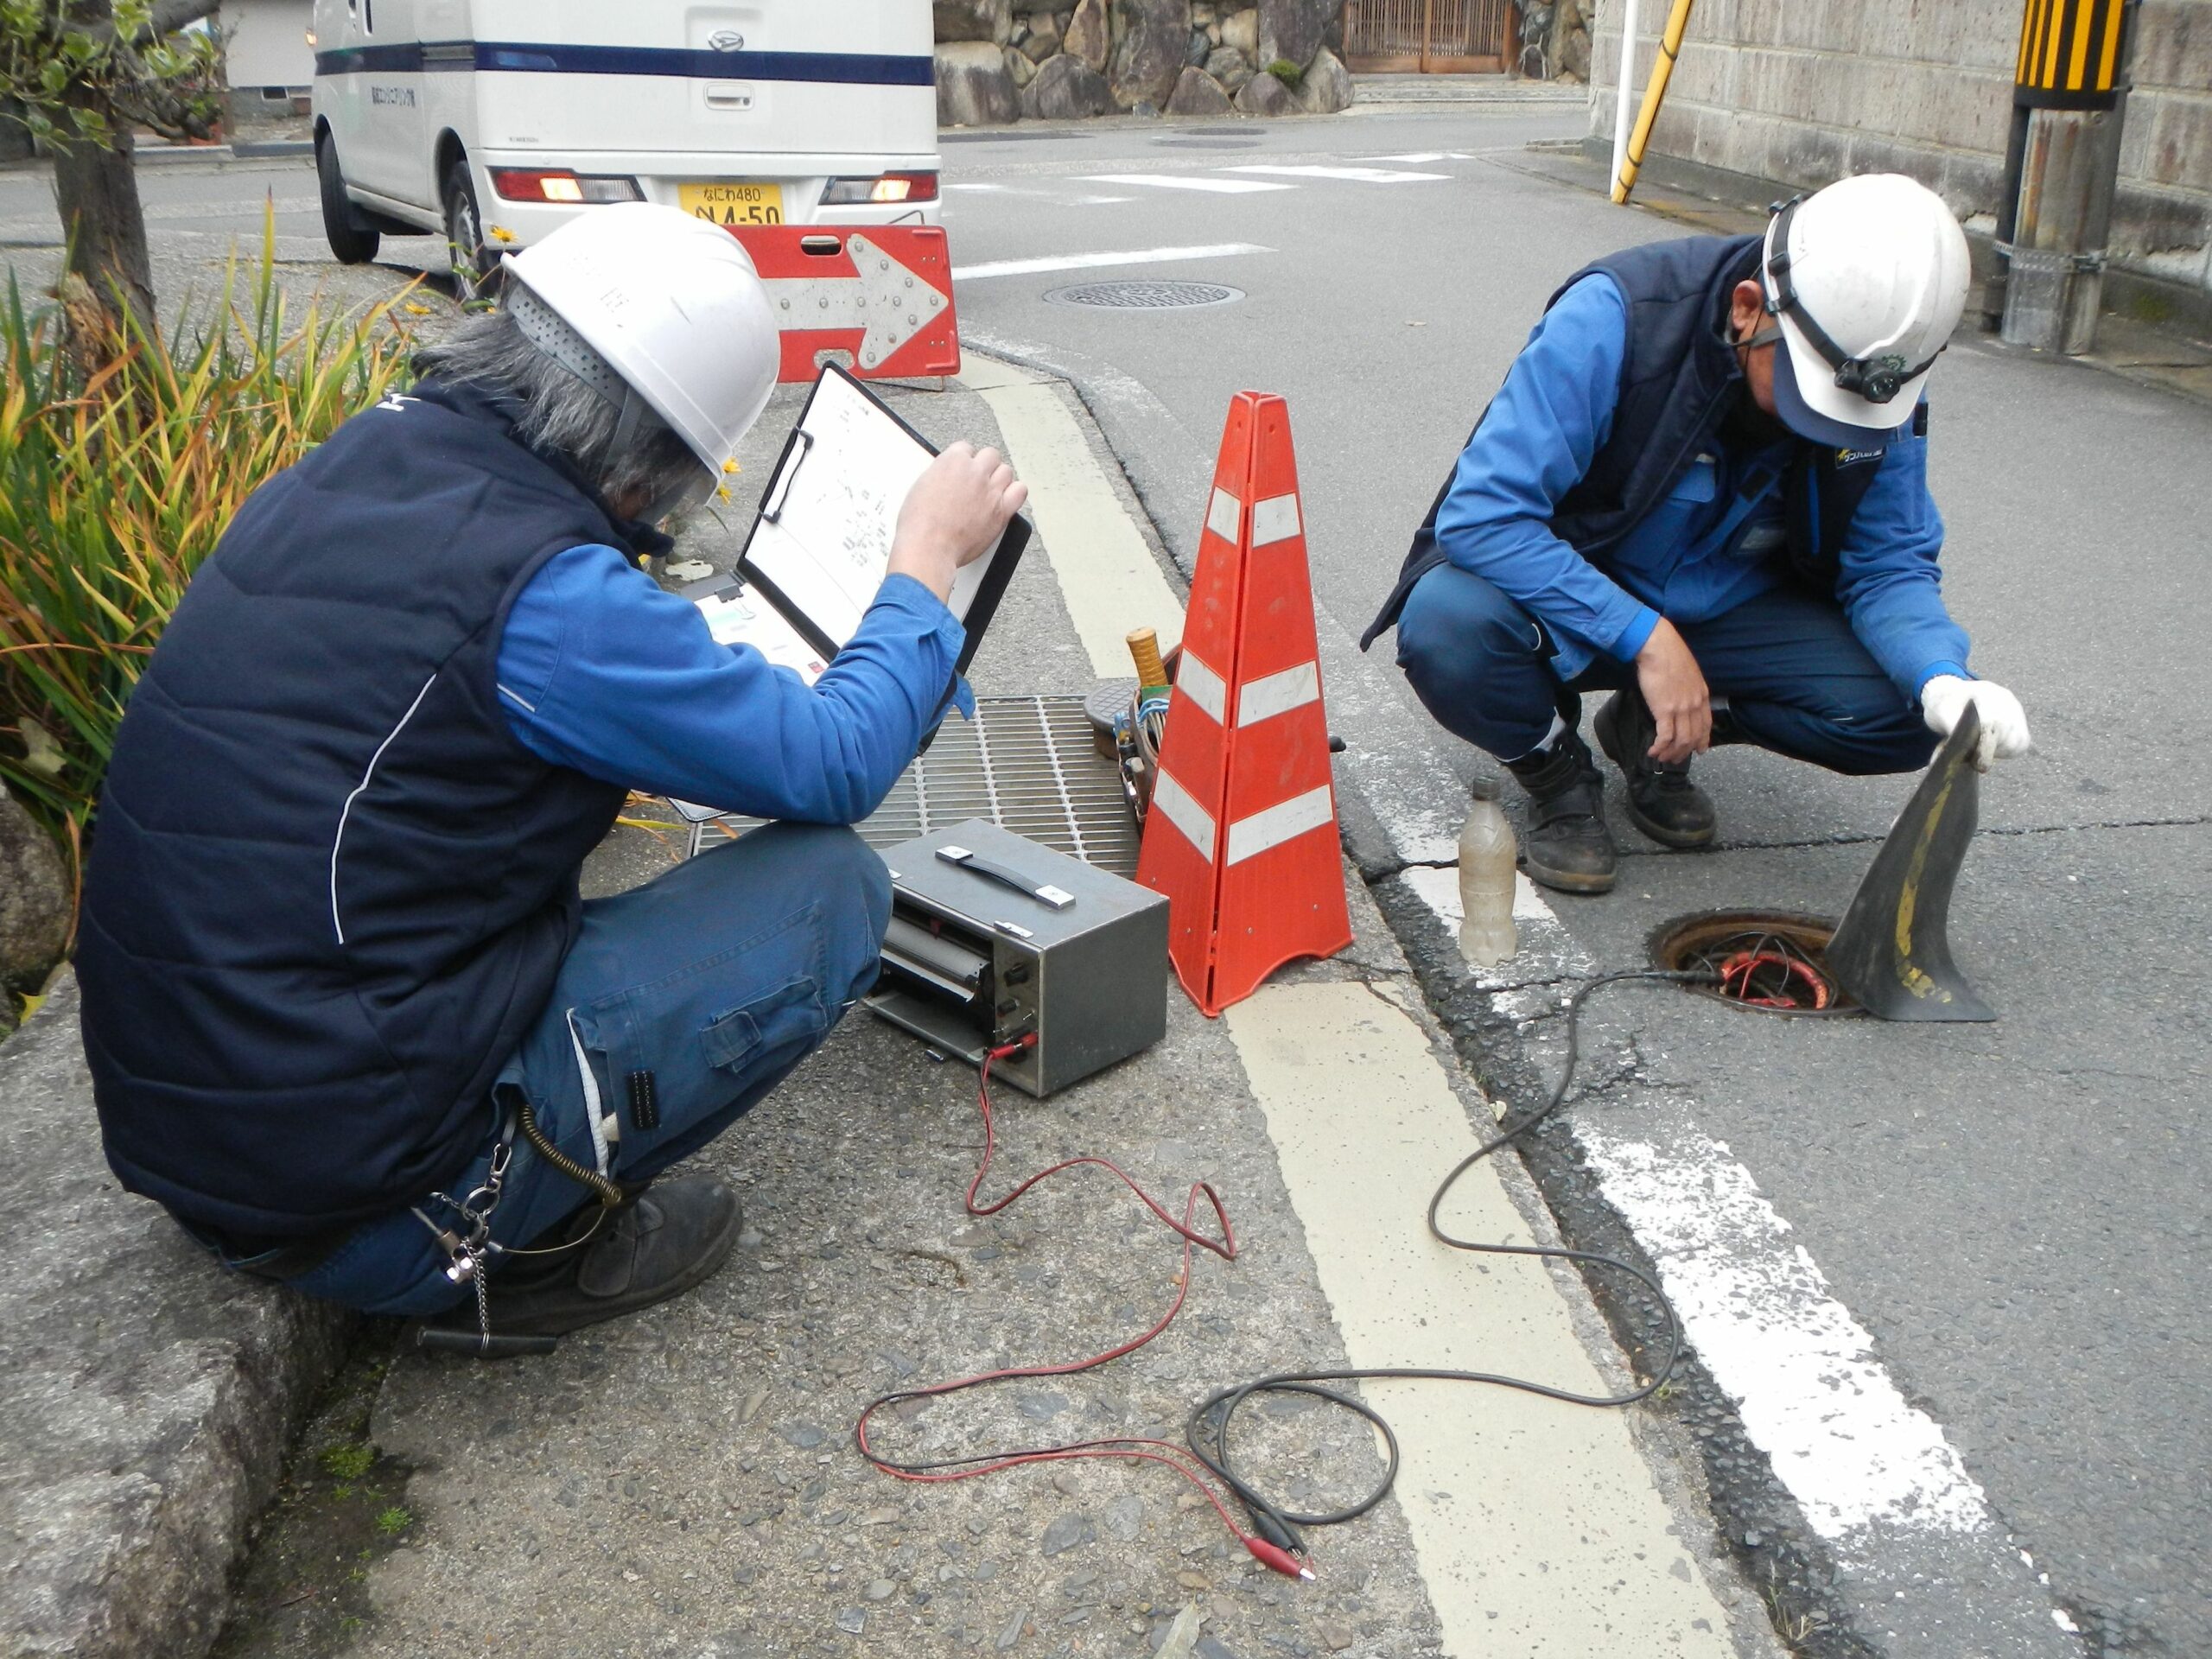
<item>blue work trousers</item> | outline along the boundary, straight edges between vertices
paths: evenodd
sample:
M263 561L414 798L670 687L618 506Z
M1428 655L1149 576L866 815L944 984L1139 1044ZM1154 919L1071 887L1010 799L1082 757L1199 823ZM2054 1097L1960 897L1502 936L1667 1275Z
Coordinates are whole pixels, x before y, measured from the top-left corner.
M1712 694L1726 698L1729 713L1715 733L1848 775L1911 772L1927 765L1936 739L1857 638L1838 604L1797 586L1786 585L1764 592L1712 619L1675 623L1699 664ZM1547 736L1554 710L1574 726L1580 692L1623 689L1635 683L1635 664L1602 655L1569 681L1552 670L1553 638L1531 613L1484 578L1446 564L1421 576L1408 597L1398 626L1398 661L1422 702L1444 728L1503 760L1526 756Z
M810 1052L874 981L890 910L890 878L882 860L849 830L788 824L765 827L690 860L641 888L585 904L582 928L543 1014L502 1071L485 1109L486 1137L471 1163L438 1192L461 1199L482 1182L515 1101L526 1098L544 1133L564 1154L588 1169L598 1164L587 1100L618 1119L610 1172L620 1181L638 1183L704 1146L766 1096ZM378 1314L421 1317L453 1306L465 1294L444 1277L449 1257L413 1210L465 1234L467 1230L444 1199L426 1192L411 1205L358 1227L327 1260L292 1281L299 1290ZM524 1245L594 1198L517 1135L491 1234L505 1245Z

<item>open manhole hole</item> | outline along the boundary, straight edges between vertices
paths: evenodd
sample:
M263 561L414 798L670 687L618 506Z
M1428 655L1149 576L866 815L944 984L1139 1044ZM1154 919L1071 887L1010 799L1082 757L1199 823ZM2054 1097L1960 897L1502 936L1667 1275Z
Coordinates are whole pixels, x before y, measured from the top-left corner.
M1225 285L1184 281L1131 279L1099 282L1064 287L1046 293L1043 297L1051 303L1107 309L1148 309L1190 308L1231 303L1244 297L1243 290Z
M1835 925L1824 918L1786 912L1738 910L1696 912L1661 925L1651 939L1654 964L1671 971L1705 970L1719 976L1717 984L1691 984L1687 988L1738 1007L1763 1013L1821 1016L1856 1014L1862 1010L1839 986L1827 966L1826 951Z

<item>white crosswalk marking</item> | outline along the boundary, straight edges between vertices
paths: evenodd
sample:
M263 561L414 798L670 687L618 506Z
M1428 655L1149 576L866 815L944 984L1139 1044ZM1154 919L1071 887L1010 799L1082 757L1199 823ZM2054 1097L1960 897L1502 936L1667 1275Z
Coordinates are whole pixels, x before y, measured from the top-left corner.
M1229 194L1290 189L1292 186L1257 180L1231 179L1205 175L1131 174L1128 175L1086 175L1084 181L1195 191Z
M954 268L951 274L957 281L994 276L1036 274L1115 266L1205 259L1273 252L1272 249L1257 245L1236 243L1100 252L998 261Z
M982 181L950 183L942 187L947 194L958 193L1023 198L1071 206L1113 205L1135 200L1129 196L1084 194L1071 195L1055 189L1044 189Z
M1438 173L1408 171L1354 166L1289 165L1255 164L1234 167L1223 170L1236 173L1383 184L1445 180L1451 175Z

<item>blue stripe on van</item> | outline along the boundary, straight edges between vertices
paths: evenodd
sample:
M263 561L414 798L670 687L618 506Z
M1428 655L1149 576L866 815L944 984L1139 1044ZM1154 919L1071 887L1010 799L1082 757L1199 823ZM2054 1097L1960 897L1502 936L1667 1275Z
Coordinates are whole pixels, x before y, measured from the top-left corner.
M441 72L469 69L494 72L608 74L726 79L731 79L921 87L934 85L934 62L931 56L828 53L719 51L521 42L455 41L359 47L317 52L315 73L324 77L359 73Z

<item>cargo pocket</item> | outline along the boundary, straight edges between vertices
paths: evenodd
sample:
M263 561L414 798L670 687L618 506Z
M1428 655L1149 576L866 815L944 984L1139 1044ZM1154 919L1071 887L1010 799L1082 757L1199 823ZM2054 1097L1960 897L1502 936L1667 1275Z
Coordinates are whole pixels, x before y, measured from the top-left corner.
M701 1039L707 1064L736 1083L759 1062L797 1045L810 1048L826 1035L830 1021L816 979L801 976L718 1016L704 1027Z

